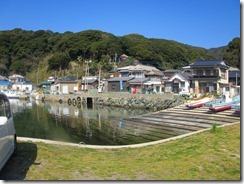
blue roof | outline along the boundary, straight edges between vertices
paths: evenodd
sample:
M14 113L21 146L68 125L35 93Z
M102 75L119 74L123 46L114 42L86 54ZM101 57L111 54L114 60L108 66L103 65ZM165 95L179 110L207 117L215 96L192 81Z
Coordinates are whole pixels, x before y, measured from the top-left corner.
M11 82L6 80L2 80L1 82L0 80L0 85L5 86L7 86L11 84Z

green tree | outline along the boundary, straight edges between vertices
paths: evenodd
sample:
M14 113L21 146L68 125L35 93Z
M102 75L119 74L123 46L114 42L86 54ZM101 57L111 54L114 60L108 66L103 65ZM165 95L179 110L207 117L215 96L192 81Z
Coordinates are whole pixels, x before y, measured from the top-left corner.
M19 60L14 62L11 64L10 70L14 73L21 74L21 75L25 75L27 70L26 69L26 65L24 61Z
M49 69L54 70L61 69L59 70L67 69L69 65L69 63L71 60L70 56L66 53L55 53L48 61L49 65Z
M223 59L225 60L227 65L234 67L236 67L240 69L240 38L237 37L235 38L230 42L229 43L227 48L224 54L224 55Z

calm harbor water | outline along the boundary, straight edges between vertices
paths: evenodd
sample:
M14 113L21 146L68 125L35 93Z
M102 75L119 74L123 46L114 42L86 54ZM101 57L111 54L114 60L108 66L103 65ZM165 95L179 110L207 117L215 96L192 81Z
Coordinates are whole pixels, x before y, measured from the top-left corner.
M146 114L151 112L150 110L142 109L131 109L127 110L123 108L119 108L103 106L95 106L88 108L85 106L78 106L69 105L66 103L62 103L46 102L44 103L37 101L11 100L11 104L14 116L14 120L17 136L22 137L39 138L44 139L61 141L75 143L83 143L93 145L125 145L141 143L158 140L164 137L160 132L156 135L155 134L156 127L149 127L146 125L138 122L130 123L122 120L125 118Z

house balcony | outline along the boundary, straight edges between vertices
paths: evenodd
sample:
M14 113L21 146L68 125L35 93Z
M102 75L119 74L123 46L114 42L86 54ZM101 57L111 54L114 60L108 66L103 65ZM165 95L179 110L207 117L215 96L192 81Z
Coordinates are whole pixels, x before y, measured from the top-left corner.
M192 78L194 80L215 80L220 79L220 76L216 75L193 75Z

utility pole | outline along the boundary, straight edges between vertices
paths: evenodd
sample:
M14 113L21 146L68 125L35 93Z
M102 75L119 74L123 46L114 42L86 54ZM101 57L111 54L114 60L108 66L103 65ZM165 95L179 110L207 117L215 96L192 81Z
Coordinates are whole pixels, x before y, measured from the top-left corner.
M89 76L89 63L90 63L93 61L91 60L87 61L84 62L87 63L86 68L85 81L85 90L87 90L88 83L88 79L87 79Z

